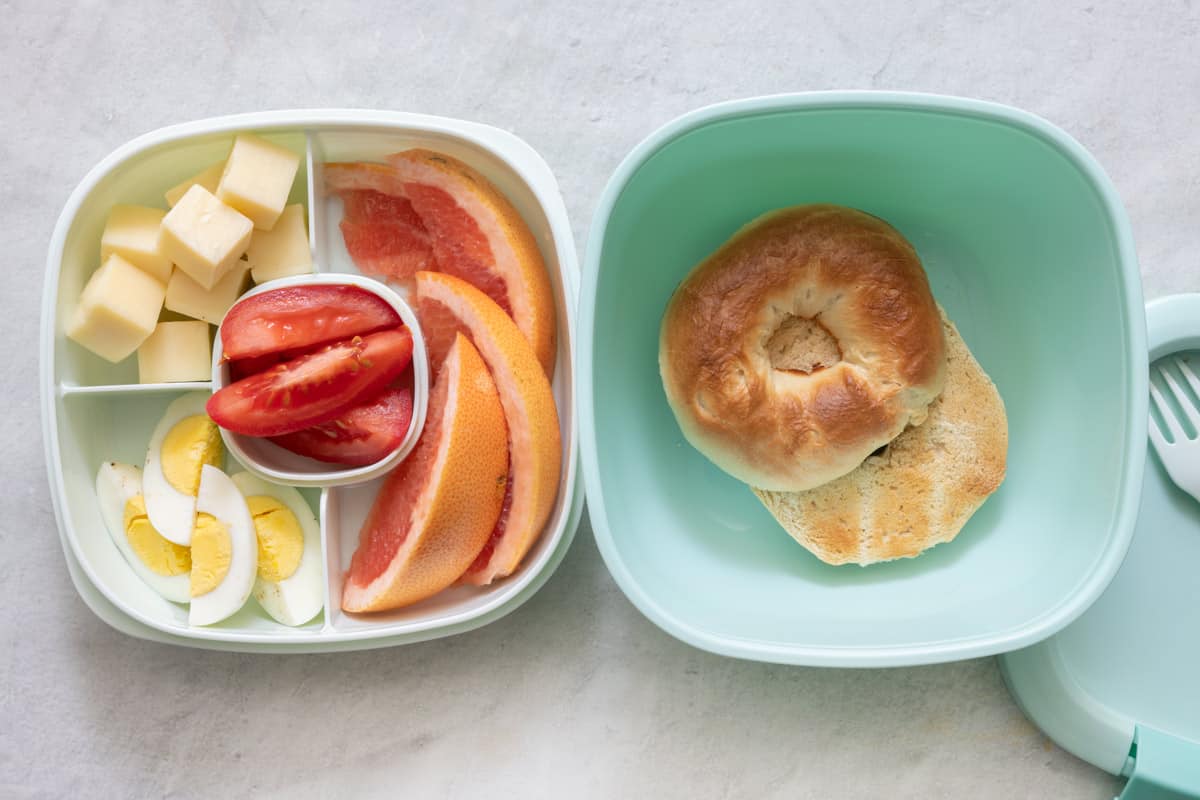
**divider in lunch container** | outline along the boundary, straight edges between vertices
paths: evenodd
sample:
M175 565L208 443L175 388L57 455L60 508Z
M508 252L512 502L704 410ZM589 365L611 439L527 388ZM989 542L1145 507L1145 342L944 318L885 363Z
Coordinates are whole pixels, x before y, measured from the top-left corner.
M163 191L226 156L235 132L200 135L166 143L131 157L100 181L68 232L59 287L55 353L61 439L83 434L92 443L74 453L62 450L66 531L75 531L76 554L88 577L128 615L155 628L186 637L227 641L343 641L412 635L470 624L512 604L547 566L561 558L560 542L573 534L581 511L581 499L570 502L577 482L570 314L576 292L576 267L558 262L559 248L571 247L563 216L552 223L543 208L546 190L553 190L553 203L562 204L548 172L531 179L513 164L470 138L405 128L395 124L328 124L276 129L245 128L305 154L290 201L307 203L310 244L317 272L360 274L345 248L340 231L341 201L323 191L322 164L328 161L380 161L389 153L412 147L429 147L459 158L485 174L506 195L528 223L544 256L554 292L558 321L558 351L553 390L559 412L564 454L558 498L541 536L516 574L487 588L453 587L417 605L384 614L354 615L340 611L341 587L363 523L383 479L352 487L302 491L319 518L325 575L325 611L315 621L296 629L275 623L253 601L226 622L204 628L187 627L187 607L167 602L142 583L112 544L95 507L94 471L105 458L141 464L153 428L168 403L184 391L211 389L210 383L137 385L135 358L115 368L63 338L64 319L88 275L98 264L98 245L108 208L116 202L161 205ZM410 300L407 288L393 286ZM229 471L238 471L230 457Z

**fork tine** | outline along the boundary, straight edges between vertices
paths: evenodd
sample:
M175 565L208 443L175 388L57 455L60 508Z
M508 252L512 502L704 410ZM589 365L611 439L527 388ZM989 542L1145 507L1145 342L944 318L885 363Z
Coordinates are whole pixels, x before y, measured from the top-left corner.
M1197 397L1200 398L1200 379L1191 368L1186 361L1179 357L1175 357L1174 361L1181 374L1183 375Z
M1156 451L1162 453L1166 447L1170 447L1170 443L1167 442L1157 422L1154 418L1153 414L1150 413L1148 423L1148 432L1150 440Z
M1167 404L1160 390L1151 381L1149 385L1152 399L1158 409L1163 420L1166 424L1174 443L1179 443L1186 439L1184 432L1173 412Z
M1160 365L1159 371L1194 430L1200 433L1200 411L1196 408L1195 404L1172 374Z

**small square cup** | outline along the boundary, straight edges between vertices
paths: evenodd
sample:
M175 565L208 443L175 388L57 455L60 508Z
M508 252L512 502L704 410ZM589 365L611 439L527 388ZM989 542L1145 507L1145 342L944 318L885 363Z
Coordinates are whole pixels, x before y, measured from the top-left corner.
M368 481L389 471L411 452L424 426L429 392L429 366L422 332L414 311L398 293L381 282L362 276L347 274L310 274L269 281L254 288L239 299L239 303L250 297L280 288L321 285L355 286L378 296L394 308L413 336L413 412L408 432L398 448L382 459L367 466L344 467L322 462L290 452L264 438L243 435L221 428L221 434L227 450L249 471L268 481L300 487L325 487L353 485ZM220 327L213 343L212 384L214 393L233 382L228 362L224 362Z

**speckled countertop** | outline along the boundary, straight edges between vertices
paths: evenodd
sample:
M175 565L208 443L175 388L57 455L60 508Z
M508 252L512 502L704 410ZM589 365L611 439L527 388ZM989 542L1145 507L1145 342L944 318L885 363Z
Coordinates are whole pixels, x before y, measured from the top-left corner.
M0 461L0 795L8 797L186 797L407 795L413 797L985 797L1110 798L1120 782L1059 750L1026 721L1009 697L992 658L923 668L870 671L802 669L735 661L695 651L652 626L621 595L598 557L586 519L566 560L547 586L521 610L478 632L422 645L347 655L268 657L199 652L133 640L106 627L78 599L63 564L45 479L35 374L42 271L50 231L69 192L94 162L135 135L182 120L257 109L334 106L413 110L477 120L514 131L540 152L557 173L581 251L595 200L619 160L652 129L683 112L711 102L757 94L828 88L912 89L973 96L1022 106L1062 126L1092 151L1114 179L1133 221L1148 297L1200 288L1200 7L1195 3L775 3L750 12L732 4L635 2L410 4L174 3L168 5L20 0L0 3L0 172L5 274L0 321L7 375L0 401L6 441Z

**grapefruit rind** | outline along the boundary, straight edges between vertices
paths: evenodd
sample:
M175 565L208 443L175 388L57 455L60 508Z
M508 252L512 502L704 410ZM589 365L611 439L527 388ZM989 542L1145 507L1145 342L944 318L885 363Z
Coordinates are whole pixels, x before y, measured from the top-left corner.
M551 386L530 345L515 324L494 301L466 282L444 273L419 272L416 277L419 316L424 324L429 315L422 311L432 303L449 312L466 331L487 364L499 394L507 425L509 474L512 485L512 502L503 532L485 566L463 575L463 582L484 586L515 571L542 531L557 498L562 460L559 421Z
M513 319L531 344L539 362L548 376L553 374L555 350L555 314L553 294L543 258L529 227L508 199L484 176L463 162L441 153L423 149L411 149L388 156L388 163L396 169L402 181L426 184L446 191L476 222L490 246L495 266L506 286ZM437 221L424 219L428 228Z
M491 264L438 264L438 269L458 276L494 295L496 286L504 286L500 305L508 311L533 348L546 376L553 376L556 353L556 315L553 291L542 255L531 230L509 200L487 178L464 163L444 154L422 149L412 149L388 156L389 164L368 162L330 163L324 167L326 189L335 195L364 189L409 198L416 205L422 201L405 186L414 184L443 192L474 222L490 253ZM445 229L439 214L427 204L425 208L415 208L432 239L452 241L463 239L463 232ZM395 264L380 263L382 269L406 271L409 264L425 256L423 251ZM470 276L481 267L490 274Z

